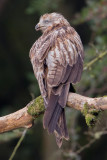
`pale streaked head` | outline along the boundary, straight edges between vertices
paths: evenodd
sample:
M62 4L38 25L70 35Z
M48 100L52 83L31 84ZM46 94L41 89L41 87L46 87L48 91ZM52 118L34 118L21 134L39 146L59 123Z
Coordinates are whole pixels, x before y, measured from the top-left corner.
M69 25L69 23L61 14L57 13L48 13L50 14L45 14L42 16L40 18L39 22L35 27L36 30L42 30L40 31L44 32L50 29L55 26L59 25L63 26L64 25Z

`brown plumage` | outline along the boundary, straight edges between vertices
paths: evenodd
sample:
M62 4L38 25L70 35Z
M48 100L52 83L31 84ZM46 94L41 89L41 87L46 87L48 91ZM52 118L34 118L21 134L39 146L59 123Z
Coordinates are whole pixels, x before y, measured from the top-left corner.
M80 81L81 75L83 68L83 59L84 55L83 46L79 36L75 30L71 27L69 23L61 14L55 13L49 13L51 14L46 14L41 17L39 23L35 26L36 30L42 30L43 34L42 35L33 45L30 51L30 55L31 61L33 67L34 73L38 81L42 97L44 98L44 102L46 109L45 114L44 112L43 124L44 128L48 130L49 133L55 133L56 139L56 141L59 147L61 147L63 138L67 140L69 139L68 131L67 131L65 115L64 108L66 104L68 94L70 85L70 83L75 83Z

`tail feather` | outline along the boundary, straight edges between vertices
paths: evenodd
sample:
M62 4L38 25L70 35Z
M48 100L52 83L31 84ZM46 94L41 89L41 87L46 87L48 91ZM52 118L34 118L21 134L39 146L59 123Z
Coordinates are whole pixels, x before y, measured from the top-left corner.
M44 114L43 123L43 125L44 129L48 128L48 126L52 116L57 105L57 103L59 96L57 95L51 95L48 105L46 108L46 110Z
M66 124L65 113L64 108L62 108L60 104L58 104L56 105L51 118L50 119L50 120L47 125L47 127L49 134L54 133L55 133L56 138L56 142L59 147L61 147L63 138L65 138L67 141L69 138L69 137ZM48 118L49 117L46 117L46 121ZM45 117L44 120L45 121ZM45 124L45 122L43 123Z
M60 128L57 122L56 127L54 133L57 132L58 133L60 137L62 137L62 133Z
M69 138L69 137L66 124L65 113L64 108L66 104L69 88L70 84L69 83L64 85L63 85L61 92L61 94L59 95L55 95L55 94L51 92L51 95L49 99L48 105L44 114L43 123L44 128L46 128L48 130L49 134L54 133L55 133L57 145L60 147L61 147L63 138L65 138L67 141Z
M56 142L59 148L63 145L62 144L63 139L56 130L54 131L56 138Z
M65 85L63 85L63 89L61 94L58 100L59 104L64 108L66 105L68 95L70 86L70 83L69 83Z
M60 119L60 127L62 130L62 135L67 141L69 139L68 130L67 129L66 122L65 113L64 108L60 117L61 121Z
M54 131L56 138L56 142L59 147L60 148L62 144L63 139L64 137L67 141L69 138L68 132L66 124L65 113L64 109L63 109L58 122Z
M53 133L56 127L56 125L58 121L62 111L62 107L58 104L55 108L55 109L52 116L48 126L48 129L49 133Z

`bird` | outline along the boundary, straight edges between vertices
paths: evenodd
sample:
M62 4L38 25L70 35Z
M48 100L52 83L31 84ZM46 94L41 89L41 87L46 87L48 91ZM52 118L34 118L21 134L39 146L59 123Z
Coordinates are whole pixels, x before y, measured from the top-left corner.
M69 136L66 121L65 112L65 108L67 101L68 94L69 92L70 84L74 84L80 81L83 68L84 52L83 45L81 39L79 35L76 31L64 17L62 14L53 12L54 13L47 13L41 16L39 22L35 27L36 31L40 30L42 31L42 35L36 41L31 48L29 54L31 63L33 67L34 74L38 82L41 94L44 100L45 110L44 116L43 119L43 125L44 129L47 129L49 134L55 134L56 140L56 142L59 148L62 146L63 139L68 140L69 140Z

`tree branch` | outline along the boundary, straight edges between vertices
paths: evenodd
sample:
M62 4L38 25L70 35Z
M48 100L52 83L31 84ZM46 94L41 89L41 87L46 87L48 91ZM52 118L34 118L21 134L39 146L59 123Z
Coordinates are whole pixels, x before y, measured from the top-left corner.
M33 125L34 119L38 117L39 115L43 114L45 110L43 100L41 96L39 96L28 104L27 106L22 109L18 110L18 111L8 115L1 117L0 118L0 133L6 132L17 128L29 128ZM106 110L107 108L107 96L103 97L95 98L91 98L79 95L80 94L73 93L69 93L68 97L67 104L68 107L83 111L84 109L84 107L88 107L88 110Z

